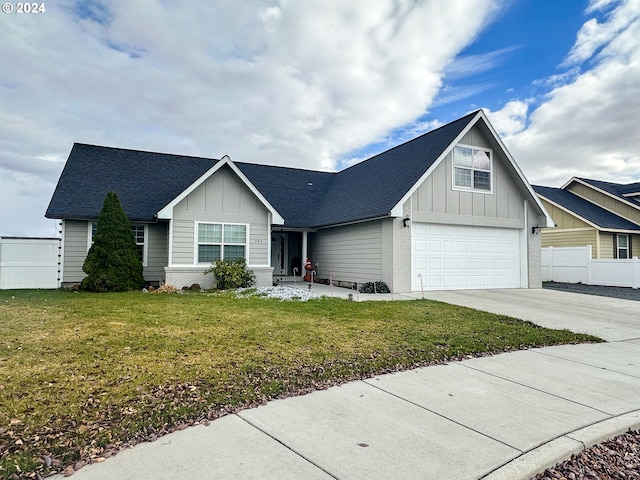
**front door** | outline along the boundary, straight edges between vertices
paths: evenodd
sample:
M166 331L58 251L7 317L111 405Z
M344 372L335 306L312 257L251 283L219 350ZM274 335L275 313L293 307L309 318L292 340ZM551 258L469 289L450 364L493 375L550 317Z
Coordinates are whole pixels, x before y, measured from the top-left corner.
M287 275L287 239L288 237L286 233L272 233L271 254L271 264L274 268L273 273L275 275Z

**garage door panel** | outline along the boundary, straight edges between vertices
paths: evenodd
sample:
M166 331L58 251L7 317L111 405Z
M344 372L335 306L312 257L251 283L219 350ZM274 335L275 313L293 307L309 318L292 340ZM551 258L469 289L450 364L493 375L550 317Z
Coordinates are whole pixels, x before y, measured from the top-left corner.
M425 288L432 289L501 288L520 288L520 230L470 226L438 225L416 223L412 225L413 247L413 289L420 290L420 274Z

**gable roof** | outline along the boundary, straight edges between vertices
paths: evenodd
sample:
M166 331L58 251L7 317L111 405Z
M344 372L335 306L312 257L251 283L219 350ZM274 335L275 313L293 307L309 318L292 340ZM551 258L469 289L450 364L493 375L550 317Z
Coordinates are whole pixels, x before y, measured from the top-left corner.
M640 231L640 226L601 207L588 201L577 195L565 189L533 185L533 187L537 194L551 203L556 205L571 214L602 230L631 231Z
M481 119L495 139L540 210L551 220L544 208L482 112L478 110L339 172L333 173L239 162L233 162L227 157L220 160L140 151L81 144L74 144L45 216L49 218L88 219L98 218L106 192L116 190L130 221L152 222L160 218L172 218L171 208L224 164L228 165L261 200L273 214L274 222L290 228L315 228L390 216L398 216L398 206L413 192L453 146L472 127Z
M263 204L270 212L272 216L272 222L275 224L283 224L284 220L278 212L262 194L247 178L236 166L226 154L225 156L184 190L168 204L161 209L156 216L162 219L169 219L173 218L173 208L203 183L212 175L221 168L226 166L232 170L249 189Z
M387 216L403 197L421 178L447 148L468 125L478 112L476 111L441 127L388 150L339 172L335 177L328 191L322 207L318 212L314 222L316 226L325 226Z
M47 218L86 219L95 219L99 216L106 194L111 190L116 191L127 215L132 222L152 222L160 209L168 204L197 179L216 164L218 160L186 156L157 153L75 143L69 155L45 215Z
M634 195L640 194L640 182L638 182L627 184L622 184L578 177L573 177L561 188L565 189L573 183L576 182L592 187L605 193L606 194L634 207L640 209L640 202L638 202Z

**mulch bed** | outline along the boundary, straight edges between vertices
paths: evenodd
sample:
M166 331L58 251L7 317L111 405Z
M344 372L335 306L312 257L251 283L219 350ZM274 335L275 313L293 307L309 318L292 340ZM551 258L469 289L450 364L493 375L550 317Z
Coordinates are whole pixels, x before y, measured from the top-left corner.
M573 455L570 459L544 471L531 479L532 480L640 480L640 430L628 432L603 443L592 446L577 455Z

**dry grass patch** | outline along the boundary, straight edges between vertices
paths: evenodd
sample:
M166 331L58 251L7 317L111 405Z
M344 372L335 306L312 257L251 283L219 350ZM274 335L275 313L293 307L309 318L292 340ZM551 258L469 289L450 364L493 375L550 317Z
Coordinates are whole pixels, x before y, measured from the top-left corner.
M463 357L552 344L597 341L594 337L541 328L515 319L431 301L381 302L349 302L337 299L323 299L306 302L285 302L254 297L240 298L227 294L145 295L141 293L96 294L53 291L0 291L0 479L20 471L33 478L78 462L88 462L113 453L128 445L153 438L173 430L267 401L381 373Z

